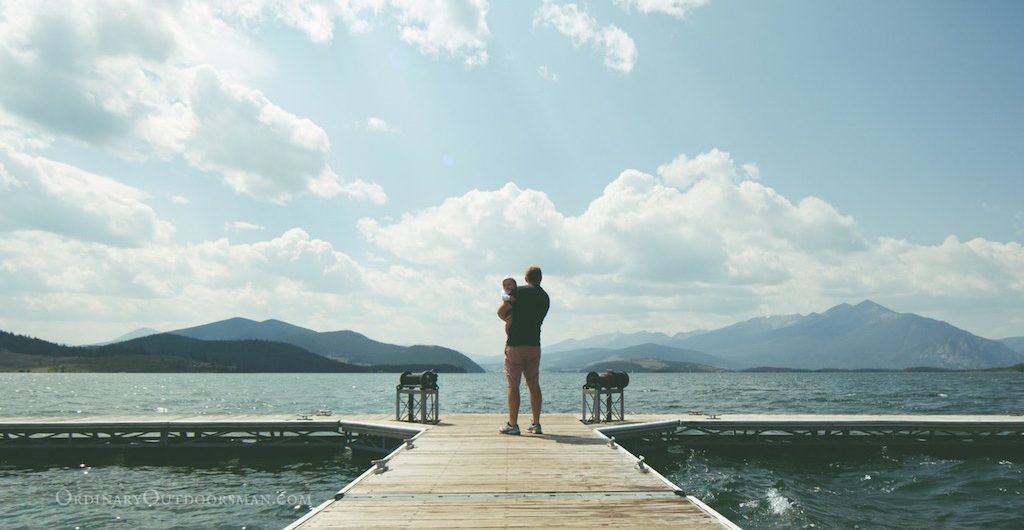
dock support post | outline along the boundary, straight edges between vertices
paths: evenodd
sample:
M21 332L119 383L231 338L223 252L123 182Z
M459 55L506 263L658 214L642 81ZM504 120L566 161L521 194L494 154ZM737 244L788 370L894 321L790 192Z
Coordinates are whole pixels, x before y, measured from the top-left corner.
M624 421L624 391L620 388L588 388L584 387L582 391L582 422L587 423L595 423Z
M402 421L435 424L439 422L438 388L399 387L396 389L396 421Z

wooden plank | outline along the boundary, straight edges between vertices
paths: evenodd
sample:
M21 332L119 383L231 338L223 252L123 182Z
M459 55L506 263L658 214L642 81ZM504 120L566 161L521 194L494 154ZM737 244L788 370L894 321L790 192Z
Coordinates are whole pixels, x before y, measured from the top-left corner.
M575 498L519 498L512 496L498 496L491 498L460 498L456 496L429 497L423 496L411 502L407 499L346 498L335 503L339 508L322 514L303 525L303 529L354 528L591 528L607 525L614 528L722 529L722 525L702 512L684 498L669 494L656 497L636 498L611 495L594 496L580 495Z

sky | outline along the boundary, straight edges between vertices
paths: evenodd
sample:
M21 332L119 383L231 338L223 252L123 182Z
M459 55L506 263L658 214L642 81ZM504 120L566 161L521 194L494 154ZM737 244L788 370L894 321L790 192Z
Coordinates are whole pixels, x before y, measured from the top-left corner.
M754 317L812 312L869 299L895 310L940 319L989 339L1024 336L1024 4L1012 0L867 2L853 1L612 0L591 2L462 0L0 1L0 329L68 344L99 343L143 327L166 331L235 317L282 320L319 331L353 330L385 343L445 345L475 356L500 355L505 337L497 316L501 279L539 264L553 305L542 330L545 344L611 332L709 330Z

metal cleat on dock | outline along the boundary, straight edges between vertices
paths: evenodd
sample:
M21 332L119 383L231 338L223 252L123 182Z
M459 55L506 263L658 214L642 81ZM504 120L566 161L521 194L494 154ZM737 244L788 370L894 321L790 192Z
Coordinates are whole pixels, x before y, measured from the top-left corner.
M614 449L618 448L618 445L616 441L615 437L611 437L608 442L607 444L610 448Z
M710 414L706 416L706 419L711 420L716 420L720 419L720 415L716 414Z
M371 460L371 462L374 466L374 473L379 474L383 473L389 470L388 465L388 459L379 459L377 460Z
M410 450L415 448L414 438L409 438L404 440L405 449Z
M641 455L641 456L638 457L636 466L641 472L646 473L650 470L648 467L645 463L645 457Z

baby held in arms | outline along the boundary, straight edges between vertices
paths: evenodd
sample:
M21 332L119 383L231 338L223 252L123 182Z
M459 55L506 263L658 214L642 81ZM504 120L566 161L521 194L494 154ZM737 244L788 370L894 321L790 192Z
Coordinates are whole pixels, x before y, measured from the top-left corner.
M508 334L511 326L513 309L513 305L515 301L515 294L518 286L516 281L512 276L507 276L502 281L502 291L501 298L503 302L501 309L504 315L505 329L506 334Z

